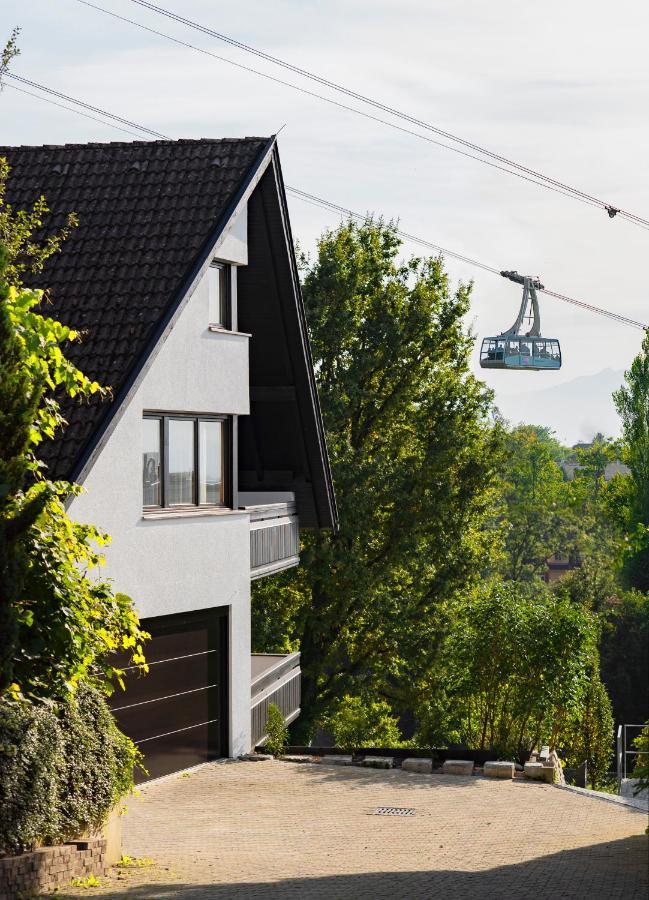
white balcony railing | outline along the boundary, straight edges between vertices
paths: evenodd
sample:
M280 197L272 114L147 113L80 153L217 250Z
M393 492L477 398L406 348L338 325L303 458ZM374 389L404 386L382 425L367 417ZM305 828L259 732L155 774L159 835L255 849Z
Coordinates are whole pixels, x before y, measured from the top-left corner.
M243 507L250 513L250 569L251 579L263 577L299 564L299 523L294 501L282 502L257 503Z
M295 720L300 712L301 684L300 652L289 654L252 654L251 706L251 742L253 748L265 740L268 715L268 707L272 703L279 707L287 724Z

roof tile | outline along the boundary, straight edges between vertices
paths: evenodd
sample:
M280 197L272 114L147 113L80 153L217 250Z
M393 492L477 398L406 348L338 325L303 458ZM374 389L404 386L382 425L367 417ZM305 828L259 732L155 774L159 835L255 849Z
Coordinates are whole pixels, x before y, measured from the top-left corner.
M11 168L5 200L17 210L28 208L43 194L52 212L47 221L47 234L61 228L69 211L77 212L80 223L58 253L47 262L43 273L29 279L32 285L49 288L45 312L84 332L81 342L68 346L67 355L90 377L111 388L115 396L125 384L211 233L249 172L268 143L268 138L163 141L8 148L0 147L0 156L6 157ZM42 455L54 477L69 477L85 446L106 415L109 402L62 405L68 425L55 441L43 446Z

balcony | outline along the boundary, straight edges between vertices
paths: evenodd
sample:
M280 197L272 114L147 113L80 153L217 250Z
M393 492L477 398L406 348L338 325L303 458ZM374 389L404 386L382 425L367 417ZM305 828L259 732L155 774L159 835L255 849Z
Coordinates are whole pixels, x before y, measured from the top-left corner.
M269 705L273 703L279 707L287 724L295 720L300 712L300 693L301 685L300 652L289 654L252 654L251 661L251 743L253 748L266 739L266 727Z
M253 580L299 565L299 523L294 499L283 499L256 494L258 495L241 495L240 507L250 513L250 576Z

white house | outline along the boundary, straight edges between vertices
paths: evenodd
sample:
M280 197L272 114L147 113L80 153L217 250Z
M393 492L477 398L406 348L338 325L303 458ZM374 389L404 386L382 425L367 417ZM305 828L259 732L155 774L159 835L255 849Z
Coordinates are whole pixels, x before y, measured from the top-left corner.
M52 314L85 334L69 354L85 373L113 389L109 402L64 407L69 426L44 452L53 475L80 481L86 491L69 506L73 518L94 523L113 535L105 569L116 589L129 594L152 637L146 651L151 674L127 678L127 691L114 697L113 707L120 726L140 744L151 778L207 759L244 753L263 735L267 702L279 702L288 720L299 713L299 657L253 657L251 672L250 581L299 563L299 528L336 528L336 509L302 304L276 139L247 138L239 140L193 140L8 148L0 149L12 167L7 198L16 208L27 207L42 193L53 211L48 231L73 209L81 224L35 282L48 287Z

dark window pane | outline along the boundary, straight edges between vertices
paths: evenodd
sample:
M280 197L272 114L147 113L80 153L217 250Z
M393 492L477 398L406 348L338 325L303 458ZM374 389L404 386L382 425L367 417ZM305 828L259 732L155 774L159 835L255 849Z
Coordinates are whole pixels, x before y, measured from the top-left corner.
M194 504L194 485L195 481L194 462L194 420L169 419L168 425L168 506Z
M161 488L161 420L145 418L143 422L143 500L144 506L160 506L162 501Z
M200 474L199 489L199 503L214 505L224 503L224 481L223 477L224 457L224 423L220 421L199 421L199 470Z
M223 265L211 265L208 276L209 282L209 324L226 327L227 323L228 289L227 268Z

